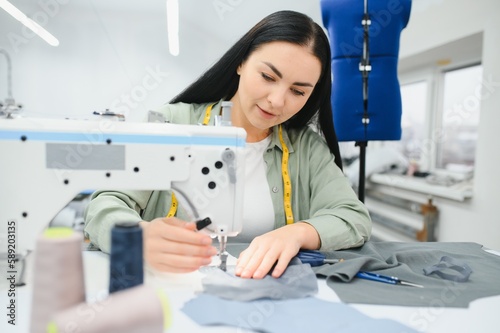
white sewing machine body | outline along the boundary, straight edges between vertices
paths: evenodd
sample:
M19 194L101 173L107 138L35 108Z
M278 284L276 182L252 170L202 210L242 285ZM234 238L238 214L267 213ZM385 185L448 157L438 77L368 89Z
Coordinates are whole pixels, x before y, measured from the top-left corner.
M207 228L210 233L225 236L236 236L242 229L242 214L244 166L243 152L247 133L242 128L150 123L116 122L104 120L96 121L23 118L10 119L0 119L0 187L2 194L0 202L0 239L7 239L7 227L15 223L16 237L16 253L34 249L37 236L49 223L55 215L82 191L99 189L132 190L164 190L175 189L180 203L193 213L193 218L211 218L212 224Z

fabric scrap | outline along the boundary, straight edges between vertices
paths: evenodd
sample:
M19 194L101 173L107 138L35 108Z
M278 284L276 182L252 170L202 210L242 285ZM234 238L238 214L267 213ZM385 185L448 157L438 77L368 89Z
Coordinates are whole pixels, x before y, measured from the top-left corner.
M268 274L262 279L249 279L241 278L235 275L235 266L228 266L225 272L214 266L207 266L200 269L200 273L207 274L202 279L203 292L209 294L232 300L247 301L265 298L274 299L290 299L306 297L318 293L318 287L316 275L309 264L303 264L297 259L293 259L285 271L279 278L275 278Z
M314 332L319 333L327 332L346 333L373 332L396 333L415 333L418 332L396 321L388 319L374 319L345 304L329 302L312 297L288 300L259 300L247 302L228 300L211 295L202 294L184 304L181 310L198 324L205 326L218 326L222 325L268 333L279 333L283 332L292 333Z

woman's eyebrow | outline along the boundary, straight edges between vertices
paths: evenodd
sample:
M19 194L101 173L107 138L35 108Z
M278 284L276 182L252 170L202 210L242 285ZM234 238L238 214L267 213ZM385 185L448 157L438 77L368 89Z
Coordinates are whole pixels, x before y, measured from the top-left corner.
M268 62L262 62L266 65L281 79L283 76L281 72L272 64ZM315 86L310 83L304 82L294 82L293 85L302 86L314 87Z

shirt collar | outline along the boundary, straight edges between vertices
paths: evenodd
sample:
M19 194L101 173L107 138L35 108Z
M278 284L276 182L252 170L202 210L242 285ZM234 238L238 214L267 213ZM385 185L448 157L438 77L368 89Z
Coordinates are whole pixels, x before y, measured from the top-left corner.
M270 147L277 147L283 151L283 148L280 141L279 134L279 125L275 125L272 129L272 136L271 140ZM284 126L282 126L282 130L283 140L288 149L290 153L294 153L294 150L288 135L288 132Z

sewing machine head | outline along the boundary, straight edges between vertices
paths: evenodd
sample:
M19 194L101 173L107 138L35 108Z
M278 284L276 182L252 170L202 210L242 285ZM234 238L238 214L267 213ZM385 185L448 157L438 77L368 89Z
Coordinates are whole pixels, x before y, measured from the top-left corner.
M196 218L210 218L212 223L206 230L216 235L235 236L241 231L244 167L243 156L246 134L244 130L236 127L222 127L102 121L90 121L18 118L14 119L0 119L0 155L2 159L0 170L0 181L3 194L0 203L0 238L15 238L17 252L34 249L37 236L60 210L80 192L91 189L166 190L174 188L182 204L187 205Z

